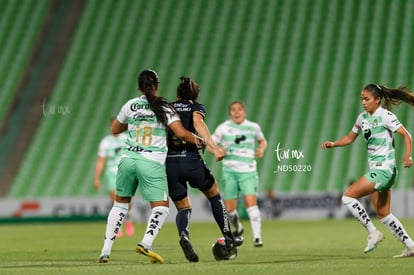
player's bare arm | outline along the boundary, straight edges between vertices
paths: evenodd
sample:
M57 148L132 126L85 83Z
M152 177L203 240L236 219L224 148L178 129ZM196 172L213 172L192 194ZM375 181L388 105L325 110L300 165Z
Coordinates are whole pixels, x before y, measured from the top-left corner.
M358 135L352 131L350 131L347 135L341 138L336 141L326 141L322 143L321 148L322 150L329 148L345 146L350 144L354 142Z
M169 127L174 133L177 137L188 142L201 146L203 145L204 141L189 131L185 129L181 122L182 121L176 121L172 122L169 126Z
M119 134L127 130L128 129L128 125L127 124L123 124L116 119L115 119L112 124L112 133L115 134Z
M210 132L207 126L204 121L204 117L199 113L195 112L193 114L193 119L194 127L197 132L205 141L208 147L208 151L212 153L215 157L216 161L222 160L225 156L225 150L222 150L224 149L218 147L216 143L212 140Z
M406 129L404 126L400 126L396 132L403 137L405 146L405 154L402 161L404 163L404 167L407 168L411 167L413 163L411 153L412 155L412 139L410 134Z

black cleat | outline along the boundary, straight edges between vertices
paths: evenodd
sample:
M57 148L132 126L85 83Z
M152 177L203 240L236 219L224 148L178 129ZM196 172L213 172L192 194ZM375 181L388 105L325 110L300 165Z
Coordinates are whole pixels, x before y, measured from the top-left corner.
M240 231L237 230L233 232L232 233L234 237L238 237L243 235L244 231L243 227L242 229L241 227Z
M229 239L226 239L225 242L225 246L226 250L231 250L236 248L242 245L244 240L242 236L237 236L239 237L234 237L234 239L233 240Z
M197 254L193 248L188 236L184 235L181 235L179 243L182 249L187 260L191 262L198 262L199 260L199 258Z

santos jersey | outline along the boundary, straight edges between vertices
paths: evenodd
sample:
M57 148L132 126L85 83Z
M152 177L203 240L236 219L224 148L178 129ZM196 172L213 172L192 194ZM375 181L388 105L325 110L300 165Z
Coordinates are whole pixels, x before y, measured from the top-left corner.
M165 126L158 122L155 114L151 109L145 95L130 100L126 103L123 106L117 117L118 121L124 124L128 124L126 146L123 153L123 157L129 157L134 158L138 154L139 154L151 160L164 164L165 162L167 151L167 145L166 140L167 132ZM171 108L165 107L167 118L167 124L169 125L175 121L180 120L179 115Z
M125 133L120 133L122 134L116 136L112 135L108 135L104 137L101 141L99 145L98 152L98 157L104 157L105 159L104 178L107 179L115 178L118 169L118 165L122 155L122 149L124 148L127 136Z
M193 113L196 112L200 114L204 118L206 114L205 106L199 103L186 100L178 100L172 103L174 108L178 113L184 128L193 133L197 133L194 127L193 118ZM188 143L176 137L173 132L169 129L168 138L168 144L169 154L174 154L178 152L187 151L198 151L198 147L194 144Z
M240 124L235 124L232 120L228 120L219 125L215 131L212 137L214 141L222 146L226 149L226 157L222 160L223 166L223 170L226 170L240 172L251 172L256 171L255 149L256 147L257 141L262 140L264 136L259 125L246 119Z
M372 116L367 112L362 112L358 117L355 124L352 129L353 132L357 134L362 134L367 142L368 157L368 161L370 169L376 169L389 170L392 174L396 166L395 157L394 140L394 134L401 125L397 117L391 112L381 107L380 106Z

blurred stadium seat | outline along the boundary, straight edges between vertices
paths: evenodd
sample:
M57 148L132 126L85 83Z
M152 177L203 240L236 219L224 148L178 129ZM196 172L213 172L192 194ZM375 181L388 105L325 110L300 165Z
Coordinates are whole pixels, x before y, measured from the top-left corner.
M86 4L51 98L47 98L47 109L8 195L14 197L95 195L92 183L98 144L103 135L108 134L108 119L115 115L126 100L136 95L136 76L141 69L152 68L158 72L161 80L160 94L173 100L180 75L189 75L201 85L201 102L207 106L207 123L212 130L227 117L228 104L235 99L246 102L249 119L259 122L268 140L269 146L264 158L258 162L262 188L274 188L279 192L303 192L340 191L348 184L350 177L360 176L366 170L366 158L362 143L357 142L353 148L322 152L318 146L326 139L335 139L348 133L360 111L360 91L367 83L376 82L389 86L406 85L414 90L412 44L414 23L410 11L414 10L414 1L364 1L316 0L308 1L268 0L144 1L107 1L89 0ZM414 120L411 109L405 106L395 111L411 131ZM404 171L400 176L398 188L408 188L411 184L412 175ZM220 180L220 165L209 156L205 157ZM34 22L40 22L45 7L28 7L38 12ZM11 92L15 88L19 74L7 78ZM0 59L11 58L17 52L3 52ZM8 60L22 69L25 61ZM287 157L278 161L277 148ZM27 23L16 15L8 20ZM0 33L4 33L4 24L0 24ZM9 69L0 62L2 71ZM30 47L21 50L25 56ZM36 37L29 37L29 46ZM290 168L303 171L283 171ZM292 152L302 152L300 156Z
M49 1L3 1L0 1L0 88L0 96L1 100L0 109L0 127L3 123L13 99L14 94L23 76L25 68L28 64L31 52L34 48L41 27L41 23L45 20L45 15L49 6Z

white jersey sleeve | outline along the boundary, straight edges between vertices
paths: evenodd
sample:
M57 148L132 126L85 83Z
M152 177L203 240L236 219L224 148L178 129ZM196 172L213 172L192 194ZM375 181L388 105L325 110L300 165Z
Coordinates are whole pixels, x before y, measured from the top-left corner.
M215 130L212 136L213 141L218 144L222 143L221 142L222 137L223 133L224 125L223 123L219 125Z
M354 132L354 133L359 135L360 134L361 134L362 129L361 125L363 120L363 113L360 113L356 120L356 121L352 128L352 132Z
M384 126L389 129L393 132L395 132L402 126L396 115L389 111L385 111L383 116L382 117Z
M109 146L106 138L103 138L100 142L98 149L98 156L101 157L106 157L107 153L106 151L108 147Z
M130 102L134 100L130 100L124 104L121 109L119 113L118 114L117 119L120 123L124 124L128 124L128 117L130 105Z
M256 134L255 135L257 141L259 141L263 139L264 137L264 135L261 129L261 128L258 123L254 123L255 131Z

